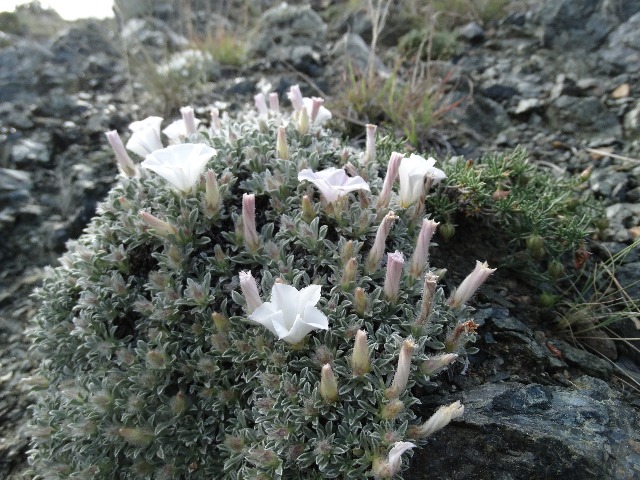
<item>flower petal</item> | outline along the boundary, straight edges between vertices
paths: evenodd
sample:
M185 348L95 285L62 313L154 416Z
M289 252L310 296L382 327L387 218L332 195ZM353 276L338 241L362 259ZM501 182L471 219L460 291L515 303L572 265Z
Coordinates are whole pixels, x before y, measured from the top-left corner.
M271 302L265 302L254 311L248 318L253 321L260 324L277 336L278 334L274 325L282 323L282 311L278 310Z

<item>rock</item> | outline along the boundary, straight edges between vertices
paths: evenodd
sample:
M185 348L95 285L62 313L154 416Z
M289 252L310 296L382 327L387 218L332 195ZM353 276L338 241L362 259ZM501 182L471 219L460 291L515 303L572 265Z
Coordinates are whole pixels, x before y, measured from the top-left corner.
M599 54L603 60L612 64L627 72L636 73L640 71L640 12L635 14L611 33L604 48L600 50Z
M309 47L312 51L321 52L325 51L327 26L319 15L308 6L293 6L283 2L278 6L268 10L261 17L249 43L249 54L254 57L264 57L273 62L289 62L300 57L300 52L295 50L301 47Z
M486 97L492 100L499 102L506 101L519 94L518 90L512 87L506 85L500 84L493 84L482 90L482 94Z
M533 112L539 112L544 110L545 103L542 99L534 98L529 98L525 99L521 99L518 103L516 107L511 112L516 115L524 115L529 114Z
M34 94L41 93L39 89L37 72L45 62L52 57L51 52L45 47L33 41L21 39L0 50L0 102L14 102L19 101L32 102Z
M8 205L21 202L29 201L31 197L30 192L33 186L31 176L28 172L24 171L5 168L0 168L0 206Z
M440 478L454 480L470 479L521 480L536 478L579 478L583 480L599 480L605 478L631 480L640 469L640 457L637 446L640 441L640 418L635 410L621 401L619 396L605 382L586 376L574 380L575 388L512 383L485 384L471 389L458 396L435 400L433 407L460 399L465 407L464 415L436 434L421 451L416 451L405 477L417 480Z
M616 115L612 113L595 97L577 97L562 95L550 103L547 109L547 115L549 122L553 128L581 137L586 134L592 136L596 133L600 136L614 136L618 138L622 135L621 127Z
M631 139L636 138L640 135L640 101L638 101L632 109L628 111L624 118L624 128L625 138Z
M367 71L370 59L370 48L359 35L348 33L343 36L335 45L331 52L331 55L335 62L339 62L343 68L351 68L355 72L363 74ZM373 66L374 71L383 78L388 78L391 72L384 64L376 54L373 58L374 65Z
M621 188L626 188L627 176L624 172L609 172L605 170L599 169L591 173L590 182L591 190L597 193L599 196L607 198L612 197L614 191L618 191L617 201L624 201L624 193L620 195Z
M476 21L470 22L463 26L457 29L457 33L458 37L463 39L468 42L472 44L478 44L484 41L485 37L485 31Z
M505 110L500 104L492 100L481 95L474 95L470 97L466 92L453 92L443 97L439 103L438 108L448 105L453 105L460 101L459 106L450 110L446 115L446 117L458 120L470 129L481 135L492 136L496 135L502 130L509 126L509 120Z
M32 137L20 139L13 146L11 150L11 160L16 165L24 167L36 165L45 165L50 162L52 153L51 142L51 135L46 132L40 132Z
M613 368L610 363L590 353L583 349L576 348L561 340L553 340L548 342L555 347L562 353L562 357L568 364L578 368L587 374L605 380L609 380L613 372Z

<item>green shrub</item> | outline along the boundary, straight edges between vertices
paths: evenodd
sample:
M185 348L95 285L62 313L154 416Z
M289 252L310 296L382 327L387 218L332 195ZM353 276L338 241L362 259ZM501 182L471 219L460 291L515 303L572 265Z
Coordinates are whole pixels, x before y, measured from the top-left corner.
M107 135L125 172L81 238L74 242L36 295L43 303L33 327L34 352L43 360L31 382L36 393L31 461L35 478L272 479L398 477L404 452L463 412L459 402L440 408L426 424L416 414L421 389L442 368L476 350L466 345L476 337L464 303L492 270L478 263L475 271L447 301L425 257L435 224L423 219L424 175L441 175L432 162L413 156L400 164L400 205L381 179L389 152L370 141L364 156L343 148L339 140L317 123L328 112L322 108L315 123L312 108L301 107L293 117L272 110L194 132L184 110L187 143L156 151L140 166L133 165L114 131ZM342 185L329 190L321 180L323 198L319 200L311 179L329 174ZM177 165L163 168L161 159L176 154ZM187 158L196 149L194 164Z

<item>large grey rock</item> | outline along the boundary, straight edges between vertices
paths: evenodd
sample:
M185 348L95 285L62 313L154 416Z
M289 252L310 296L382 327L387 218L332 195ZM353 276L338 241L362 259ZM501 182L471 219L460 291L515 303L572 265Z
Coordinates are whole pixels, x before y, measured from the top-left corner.
M37 71L44 62L51 59L52 55L48 49L30 40L21 39L4 48L0 49L0 102L14 102L18 100L32 101L35 94L42 93L39 88Z
M331 54L335 61L342 65L358 73L364 73L368 71L369 66L369 62L373 61L373 71L383 78L388 78L391 72L377 55L371 55L371 51L370 47L359 34L347 33L340 38L333 47Z
M599 51L602 59L619 67L623 70L630 72L640 72L640 12L634 15L628 20L611 33L604 48Z
M611 112L596 97L577 97L562 95L548 105L546 113L552 127L564 132L580 137L586 134L590 135L597 134L602 137L613 136L618 138L622 136L621 126L616 115Z
M614 479L629 480L636 478L640 469L640 453L637 446L640 441L640 419L637 411L622 402L619 395L604 382L584 375L573 382L575 388L512 383L485 384L464 392L454 398L432 400L427 415L438 405L448 403L459 398L466 407L464 415L433 436L429 443L414 455L411 468L404 477L413 480L447 479L454 480L518 480L562 478L588 480Z
M33 186L31 176L28 172L14 169L0 168L0 206L8 205L30 200L30 192Z

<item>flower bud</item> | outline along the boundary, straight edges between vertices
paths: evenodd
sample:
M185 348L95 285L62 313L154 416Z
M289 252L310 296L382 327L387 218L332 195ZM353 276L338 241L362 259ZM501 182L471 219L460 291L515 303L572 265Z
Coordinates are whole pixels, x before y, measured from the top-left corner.
M175 416L179 416L183 414L187 408L188 404L188 399L185 393L180 390L176 395L171 401L171 408L172 412Z
M251 253L256 253L260 245L258 234L256 229L255 212L255 194L245 194L243 196L243 206L242 213L243 227L244 241L246 246Z
M280 111L278 94L275 92L273 92L269 94L269 106L271 110L275 112L279 112Z
M349 290L355 280L357 272L357 262L355 258L351 258L345 265L341 281L341 286L344 291Z
M302 94L299 85L292 85L287 95L292 104L294 111L299 112L304 106Z
M311 199L308 195L303 195L301 205L302 213L302 217L305 222L310 223L315 217L315 213Z
M217 135L221 129L221 122L219 116L219 111L217 108L213 108L210 113L211 118L211 122L210 127L212 135Z
M415 426L410 428L407 433L410 438L424 438L443 428L454 419L460 417L464 412L464 407L459 400L449 405L440 407L422 426Z
M215 325L217 331L222 333L229 331L230 324L228 318L217 312L213 312L211 317Z
M354 307L356 311L360 317L364 317L367 309L368 299L366 294L363 288L357 287L354 292Z
M473 272L466 277L460 285L450 297L448 300L448 304L453 308L458 308L468 301L475 292L495 270L488 267L487 262L481 263L476 260L476 266Z
M545 252L544 247L544 240L539 234L533 233L527 237L526 242L526 247L531 253L534 258L542 258Z
M393 185L398 175L400 164L404 157L405 156L397 152L392 152L387 168L387 172L384 180L383 187L377 202L376 206L379 210L385 208L389 205L392 193Z
M439 223L429 219L424 219L422 225L417 241L414 253L411 258L409 273L414 278L419 278L427 265L430 243L433 235L438 227Z
M352 371L354 376L362 376L369 372L371 367L367 339L367 332L359 329L355 336L355 339L353 351L351 358L351 363Z
M205 213L209 218L215 215L219 211L221 200L217 181L215 173L212 169L208 169L205 176Z
M415 322L415 326L424 326L428 323L433 307L433 301L437 285L438 277L430 272L428 272L425 277L423 292L421 303L421 307L419 315Z
M552 260L554 261L550 262L547 269L549 274L553 279L557 279L563 276L564 272L564 268L562 264L562 263L557 260Z
M394 420L403 411L405 407L404 402L398 399L393 399L387 404L383 406L381 413L381 417L385 420Z
M241 271L239 274L241 289L246 302L247 313L251 314L259 307L263 304L263 303L259 294L257 284L255 279L249 271Z
M137 169L133 161L128 154L117 131L113 130L105 134L109 143L113 150L116 157L117 162L124 174L130 177L136 176Z
M299 133L304 135L308 133L310 128L310 122L309 115L306 108L300 110L298 117L297 129Z
M288 160L290 157L289 148L287 143L286 134L286 130L284 126L279 126L277 132L276 151L279 159Z
M254 103L257 111L260 116L267 116L268 114L268 110L265 97L263 93L259 93L254 96Z
M398 299L400 290L400 285L404 263L404 257L402 253L398 251L387 255L387 269L383 291L386 299L394 303Z
M143 446L147 445L153 441L155 437L154 433L151 429L137 428L123 428L118 428L117 432L124 440L134 445Z
M424 361L420 366L420 371L427 376L431 376L435 374L455 361L460 355L452 353L447 353L431 357Z
M373 475L376 480L386 479L390 479L400 472L402 461L401 455L408 450L416 447L416 445L410 442L395 442L393 446L389 452L387 458L383 457L375 456L372 461L372 471Z
M370 273L374 272L378 267L381 260L384 254L386 240L394 222L397 218L393 211L390 211L383 219L378 228L372 249L370 251L366 263L366 271Z
M385 396L389 399L399 397L404 391L407 385L410 372L411 362L411 358L413 351L416 346L412 339L405 339L400 350L400 351L396 373L395 374L390 388L385 391Z
M309 114L311 123L315 122L318 117L318 114L324 102L324 99L319 97L312 97L311 111Z
M343 246L341 252L341 259L343 263L347 262L350 258L354 257L355 253L355 246L353 241L352 240L348 240Z
M141 210L139 213L140 217L144 223L153 229L155 233L162 237L177 236L178 231L175 227L167 222L161 220L149 213Z
M323 399L328 403L332 403L338 400L338 389L337 382L330 364L325 364L322 368L321 374L320 387L320 393Z
M180 109L180 110L185 127L187 136L193 135L197 133L197 126L195 118L194 109L189 106L188 107L184 107Z

